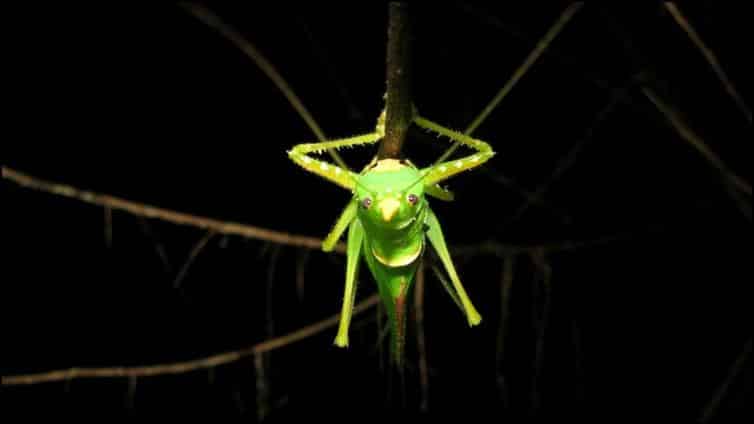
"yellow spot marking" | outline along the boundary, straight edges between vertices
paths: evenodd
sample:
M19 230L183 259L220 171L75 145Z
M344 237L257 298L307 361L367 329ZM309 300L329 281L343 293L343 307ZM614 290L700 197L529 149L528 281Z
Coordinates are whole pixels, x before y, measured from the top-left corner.
M397 213L400 208L400 202L393 198L388 198L381 201L379 206L382 217L385 222L389 222Z

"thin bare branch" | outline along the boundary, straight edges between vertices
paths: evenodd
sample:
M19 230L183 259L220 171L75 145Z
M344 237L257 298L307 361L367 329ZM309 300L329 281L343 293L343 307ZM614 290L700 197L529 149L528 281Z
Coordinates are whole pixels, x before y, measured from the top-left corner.
M247 238L267 241L273 243L315 249L321 249L322 239L283 232L232 222L225 221L183 213L127 200L113 196L82 190L68 185L56 183L36 178L7 167L2 167L2 178L12 181L24 187L78 200L83 202L127 212L136 216L158 219L181 225L191 226L222 234L237 235ZM345 243L338 243L334 250L339 253L345 253Z
M662 3L680 27L686 32L688 36L694 44L700 51L715 73L726 91L737 105L738 109L742 112L749 123L752 124L752 112L727 75L724 71L716 55L703 41L692 25L686 18L678 7L675 2L666 2Z
M198 216L131 201L109 195L84 190L68 185L52 182L34 177L8 167L2 167L2 178L15 183L23 187L64 197L103 207L124 211L135 216L158 219L176 224L194 227L227 235L234 235L279 244L318 250L321 249L322 239L273 230L239 223ZM627 239L632 235L619 235L592 240L580 241L560 241L528 246L504 244L491 241L473 245L459 246L451 249L453 254L464 255L487 254L503 256L513 253L525 253L535 249L543 249L549 252L573 250L600 244ZM346 252L346 243L340 242L335 247L334 252L342 254Z
M298 114L305 122L320 142L327 140L326 136L302 102L279 72L253 44L247 40L235 29L210 10L205 7L195 3L185 3L179 3L183 9L230 41L252 60L282 93ZM334 149L327 149L328 153L339 166L344 169L350 169Z
M134 377L150 377L159 375L187 373L195 370L211 368L237 361L248 356L260 354L278 349L313 336L336 325L341 317L339 313L328 318L304 327L280 337L264 341L249 347L238 350L222 353L203 358L180 362L144 366L126 367L113 367L95 368L79 367L32 374L20 375L2 376L2 386L37 384L83 378L111 378ZM353 315L357 315L372 307L379 302L379 297L376 293L354 306Z
M206 245L209 241L216 233L212 231L208 231L200 240L195 243L183 265L176 276L173 282L173 288L180 288L182 282L196 258Z

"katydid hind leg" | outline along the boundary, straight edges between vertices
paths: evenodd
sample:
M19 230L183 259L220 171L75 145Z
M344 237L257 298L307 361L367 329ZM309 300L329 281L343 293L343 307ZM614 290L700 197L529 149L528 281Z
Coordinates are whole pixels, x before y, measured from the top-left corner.
M347 252L346 280L340 322L334 344L340 347L347 347L349 343L348 334L352 315L356 289L356 278L357 278L364 235L364 231L362 226L358 219L353 219L349 228Z
M447 248L440 224L432 210L428 208L427 219L428 230L426 234L444 266L447 273L451 280L454 289L460 301L470 326L478 325L481 321L481 317L469 298L458 276Z

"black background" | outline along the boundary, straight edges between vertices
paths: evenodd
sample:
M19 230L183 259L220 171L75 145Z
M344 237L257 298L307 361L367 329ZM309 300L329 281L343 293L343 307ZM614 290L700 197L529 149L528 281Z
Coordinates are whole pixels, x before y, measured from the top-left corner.
M485 321L471 330L434 278L427 280L425 324L430 376L429 413L419 413L417 354L410 338L403 401L398 378L380 370L374 312L355 319L347 352L331 346L334 329L271 353L267 369L272 423L298 416L333 419L464 414L468 417L555 419L589 417L612 421L660 418L696 420L752 332L750 223L727 193L718 172L668 125L638 87L648 83L680 112L730 168L747 179L752 129L690 40L658 2L619 7L586 5L475 134L493 145L498 154L484 169L451 180L458 201L433 204L451 246L491 242L526 246L574 241L611 240L546 255L552 270L551 304L538 383L534 390L536 317L543 309L542 284L528 255L517 255L504 369L510 400L501 402L495 369L502 259L486 255L457 257L459 273ZM43 7L7 13L12 24L7 124L5 165L48 179L175 210L323 238L347 200L349 194L295 167L284 154L294 144L316 140L277 89L241 51L177 5L137 4ZM301 250L233 237L212 237L177 290L171 283L202 231L113 212L112 247L105 246L102 209L3 182L6 264L2 279L7 313L3 376L78 366L142 365L186 360L249 346L268 337L268 305L277 336L333 314L341 304L344 258L313 251L308 256L304 297L299 299L294 280ZM387 8L385 4L264 6L245 4L208 6L258 47L290 83L330 138L370 131L383 105ZM425 117L462 130L503 85L564 8L557 4L480 8L454 3L442 6L412 5L414 102ZM3 407L30 416L113 418L119 416L255 420L258 391L251 357L213 370L138 379L131 395L127 379L85 380L3 388ZM707 2L682 7L745 98L751 101L750 26L740 6ZM588 132L597 114L620 88L626 93L597 128L574 164L520 220L509 219L524 200L517 186L532 191ZM722 401L716 418L752 417L752 375L750 358ZM406 144L406 155L423 166L447 147L416 130ZM352 168L361 168L375 151L343 153ZM358 298L374 293L374 282L364 273ZM272 306L266 304L268 282L272 282Z

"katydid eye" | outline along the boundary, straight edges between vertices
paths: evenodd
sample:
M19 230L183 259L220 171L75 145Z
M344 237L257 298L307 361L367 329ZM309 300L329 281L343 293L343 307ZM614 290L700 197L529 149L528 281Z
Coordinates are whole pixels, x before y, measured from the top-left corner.
M370 197L366 197L362 199L361 203L364 208L367 209L372 205L372 200Z
M408 202L412 205L414 205L418 202L418 198L415 194L411 193L413 194L409 194L407 197Z

